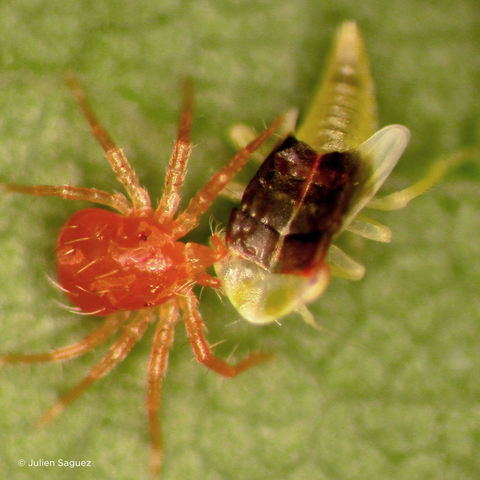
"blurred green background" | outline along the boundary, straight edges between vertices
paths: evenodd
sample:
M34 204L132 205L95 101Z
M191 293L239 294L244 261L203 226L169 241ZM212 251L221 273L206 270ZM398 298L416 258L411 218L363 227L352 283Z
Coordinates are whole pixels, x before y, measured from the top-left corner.
M480 75L480 7L476 0L399 1L277 0L273 1L73 0L4 0L0 5L0 181L30 184L69 184L111 190L120 189L61 77L70 68L79 75L99 116L132 163L154 199L161 197L164 174L175 136L181 102L180 80L191 75L196 89L194 148L184 194L186 201L234 154L225 137L228 127L239 121L259 128L294 105L304 111L322 68L336 28L343 20L356 19L364 34L377 86L381 125L400 122L412 130L412 141L384 190L400 189L418 179L438 157L480 143L479 113ZM183 325L179 324L163 393L161 417L166 444L162 479L355 479L478 479L480 426L480 240L480 164L475 162L458 169L403 211L371 215L393 229L394 239L390 246L344 238L345 250L368 267L365 279L358 284L334 278L326 295L311 307L323 331L314 330L295 317L262 329L242 322L224 297L223 302L212 292L202 291L201 304L212 343L225 340L215 351L225 359L235 348L234 359L260 349L276 353L273 361L226 382L192 360ZM62 364L0 368L0 472L8 479L139 479L148 477L149 444L145 409L146 372L152 328L126 361L79 399L53 424L41 432L32 427L42 412L80 379L107 349ZM46 278L54 276L54 241L63 223L81 204L3 194L0 200L0 353L44 351L78 341L95 328L97 320L71 315L56 304L65 300ZM225 224L232 202L220 198L191 238L203 244L209 239L209 215ZM92 467L18 467L17 460L91 460Z

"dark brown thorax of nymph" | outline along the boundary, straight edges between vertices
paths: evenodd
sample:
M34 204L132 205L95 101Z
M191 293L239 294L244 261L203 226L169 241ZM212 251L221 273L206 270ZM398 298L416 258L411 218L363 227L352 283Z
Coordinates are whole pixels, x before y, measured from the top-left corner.
M322 263L333 237L340 229L346 214L354 203L358 186L364 184L368 174L355 151L319 154L306 144L291 136L267 157L244 191L240 207L232 211L226 234L227 246L243 258L249 260L273 273L283 273L309 275Z

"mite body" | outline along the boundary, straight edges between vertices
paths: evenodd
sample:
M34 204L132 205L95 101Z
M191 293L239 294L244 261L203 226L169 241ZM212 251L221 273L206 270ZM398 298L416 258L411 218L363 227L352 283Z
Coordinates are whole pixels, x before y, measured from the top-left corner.
M180 239L195 227L198 219L208 208L219 193L245 163L252 152L266 140L283 120L279 119L261 135L238 153L191 201L186 209L179 215L180 190L185 178L187 163L191 152L190 135L193 119L192 114L193 92L187 83L185 91L185 104L174 149L166 176L164 192L157 208L152 208L148 192L142 188L136 175L122 151L113 142L104 128L98 123L76 78L70 74L69 84L111 166L127 192L128 197L95 189L69 186L31 186L0 184L0 189L5 191L91 202L112 208L115 212L97 208L82 210L73 215L62 229L57 244L57 272L60 285L75 307L71 310L82 314L106 317L100 327L80 342L42 354L12 354L0 356L0 364L33 363L65 360L88 352L119 331L118 336L105 357L69 392L64 395L39 421L39 425L47 425L88 387L106 374L125 358L150 324L157 321L148 371L147 408L152 448L151 469L155 475L161 466L162 444L158 415L162 377L167 367L169 348L173 340L175 326L182 315L195 356L200 363L226 377L233 377L269 357L257 352L234 366L215 357L205 336L203 321L198 310L198 301L193 291L194 284L219 288L219 281L207 273L208 269L226 253L220 238L213 234L211 247L184 242Z

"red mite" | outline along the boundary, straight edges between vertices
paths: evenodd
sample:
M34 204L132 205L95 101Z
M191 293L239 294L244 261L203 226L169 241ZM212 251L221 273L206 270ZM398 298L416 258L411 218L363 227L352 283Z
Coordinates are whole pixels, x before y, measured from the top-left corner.
M225 377L232 377L269 358L268 354L256 353L233 366L215 357L203 331L204 325L198 309L198 301L193 291L194 284L219 288L219 281L205 271L225 254L225 248L216 234L211 237L212 248L194 243L185 243L179 240L196 226L199 216L206 212L212 202L258 147L270 137L283 120L279 118L265 132L243 149L199 191L184 211L175 218L180 202L179 191L184 182L187 164L191 151L190 136L192 124L193 92L187 81L185 91L185 103L179 126L178 135L167 172L164 191L157 209L153 211L147 191L142 188L136 175L122 151L113 142L104 128L98 123L76 78L70 74L68 81L74 95L115 173L125 188L130 199L119 193L113 194L96 189L68 186L29 186L1 184L0 188L6 191L87 201L110 207L118 212L92 208L80 211L71 217L61 231L57 244L57 270L59 282L77 311L84 314L107 317L99 328L78 343L43 354L11 354L0 357L0 364L33 363L63 360L84 354L102 343L120 329L119 335L107 354L73 389L62 397L40 420L40 426L49 423L88 387L104 376L124 358L154 320L158 319L148 371L147 407L152 448L151 467L153 474L158 473L161 464L162 444L158 415L162 377L167 367L169 348L173 340L175 326L181 310L195 358L201 363Z

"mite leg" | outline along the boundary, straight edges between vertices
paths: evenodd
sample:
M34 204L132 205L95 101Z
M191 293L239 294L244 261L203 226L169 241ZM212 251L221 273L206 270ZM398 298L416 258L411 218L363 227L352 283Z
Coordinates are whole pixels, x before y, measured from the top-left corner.
M151 211L151 202L147 191L141 187L138 177L120 148L113 142L105 128L97 120L89 104L85 94L76 77L72 72L67 75L67 82L74 95L76 100L88 122L96 139L104 151L108 160L116 174L119 180L124 186L133 203L134 210L147 213Z
M44 197L57 197L69 200L77 200L95 203L111 207L125 215L129 213L132 209L132 205L123 195L118 193L114 194L97 189L69 186L28 186L12 184L6 184L0 183L0 190L11 192L34 195Z
M160 320L157 327L154 339L152 351L148 369L147 407L152 449L151 462L151 470L153 475L157 476L159 472L162 460L162 454L163 446L158 416L161 400L161 391L163 376L167 368L169 349L173 340L174 334L174 326L179 314L178 305L176 301L170 301L160 306Z
M229 199L232 201L239 203L243 197L243 193L246 187L245 183L234 181L230 181L223 191L221 191L220 195Z
M461 151L455 154L449 156L434 163L425 177L411 186L404 189L381 198L374 198L366 205L370 208L381 210L395 210L403 208L412 200L420 195L440 181L450 168L454 167L468 159L480 156L480 151L476 149L465 151Z
M255 139L256 135L255 130L250 126L243 124L236 124L229 129L228 135L234 147L238 149L244 148L249 143ZM288 135L294 135L298 114L298 109L292 109L284 115L284 121L280 128L278 129L275 143L281 143ZM251 156L254 161L258 164L262 162L273 149L275 145L271 141L267 141L255 152Z
M190 81L186 80L184 88L184 106L179 125L177 137L172 155L166 175L164 191L162 197L155 213L155 217L160 223L164 223L172 219L178 208L180 201L180 196L179 192L184 182L185 178L188 160L190 156L192 148L190 139L193 120L193 87Z
M91 370L89 374L72 389L68 393L61 397L55 405L41 417L38 423L39 428L45 426L53 420L86 389L95 382L106 375L121 361L125 358L136 343L142 336L148 325L156 315L156 309L148 309L137 312L133 320L125 326L121 334L117 340L112 346L106 356Z
M187 256L188 260L193 267L196 263L202 265L201 272L199 275L195 276L195 282L202 286L217 289L221 289L221 283L219 279L210 275L204 271L205 267L211 266L223 258L228 255L228 251L222 240L218 234L214 233L210 239L211 248L201 245L192 243L186 245Z
M79 342L62 348L56 349L50 352L41 354L9 354L0 356L0 365L7 364L52 362L61 361L83 355L103 343L125 323L127 317L124 312L120 312L106 318L104 322L99 328Z
M264 141L268 139L281 124L283 121L283 117L279 117L276 121L251 143L237 153L233 159L210 180L206 185L191 201L187 208L177 219L177 228L172 232L175 237L179 238L183 236L195 227L198 217L206 211L213 201L228 183L239 171L245 164L248 160L252 152L261 146Z
M251 156L253 167L257 170L261 164L273 149L289 135L293 135L295 130L296 121L298 116L298 109L292 109L284 115L285 120L278 130L275 139L271 139L267 141L256 150ZM229 130L228 135L233 146L237 149L243 148L256 138L256 134L254 129L244 124L239 124L232 126ZM221 193L221 195L239 202L241 199L246 185L239 182L231 181Z
M214 371L225 377L233 377L256 365L261 362L267 361L271 359L272 355L265 353L255 353L235 365L231 365L226 362L219 359L212 354L211 347L205 337L204 332L204 323L198 311L197 304L197 299L191 291L185 295L185 297L179 298L179 302L184 314L184 320L191 344L197 361Z

